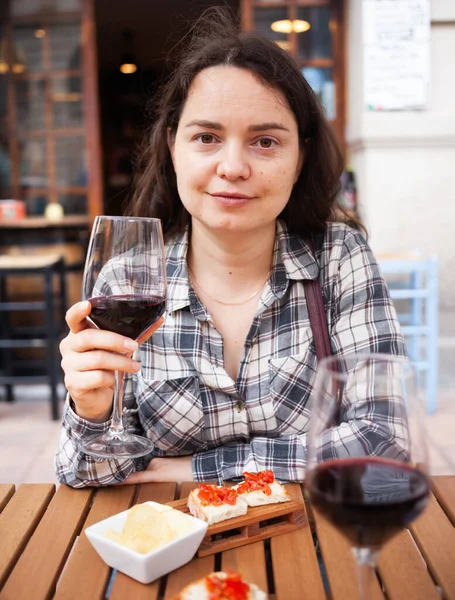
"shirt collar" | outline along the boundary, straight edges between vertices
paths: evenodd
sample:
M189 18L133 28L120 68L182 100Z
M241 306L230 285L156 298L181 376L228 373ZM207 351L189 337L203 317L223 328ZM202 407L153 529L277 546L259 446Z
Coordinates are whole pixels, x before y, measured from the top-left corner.
M294 234L289 233L284 222L277 220L277 228L272 269L272 286L277 288L286 287L288 280L312 280L318 278L319 268L313 250L305 240Z
M319 268L313 251L305 240L294 234L289 233L283 221L277 221L277 228L270 281L272 292L277 296L287 288L288 280L315 280L318 276ZM203 319L207 317L205 309L197 299L189 280L187 261L187 256L189 244L189 231L188 227L180 238L174 239L166 245L166 261L168 288L168 302L167 309L169 313L179 310L191 305L194 316Z

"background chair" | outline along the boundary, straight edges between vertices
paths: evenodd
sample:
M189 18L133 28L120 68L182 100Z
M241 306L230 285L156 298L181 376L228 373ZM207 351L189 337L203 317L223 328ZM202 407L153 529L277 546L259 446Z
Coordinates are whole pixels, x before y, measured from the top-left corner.
M406 340L408 353L410 358L416 366L421 387L425 390L425 400L428 413L433 413L437 409L438 376L438 261L436 257L424 258L416 254L411 256L378 256L379 263L388 285L391 297L397 309L398 317Z
M0 260L0 385L6 386L6 401L14 401L13 385L28 383L49 383L52 419L57 420L59 416L58 403L58 383L63 378L58 359L58 345L65 323L64 319L67 303L64 259L59 255L42 256L24 255L16 256L2 255ZM44 358L23 358L24 349L44 348ZM14 287L13 278L20 285L21 291L11 293L10 288ZM41 295L36 284L36 277L42 278L43 283ZM26 324L30 319L30 313L38 313L32 323Z

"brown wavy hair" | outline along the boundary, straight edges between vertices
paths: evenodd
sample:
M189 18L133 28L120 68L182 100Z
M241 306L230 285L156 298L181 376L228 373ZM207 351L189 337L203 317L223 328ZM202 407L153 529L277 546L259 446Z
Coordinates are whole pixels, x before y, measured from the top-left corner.
M128 208L128 214L161 218L165 238L181 233L191 220L179 197L175 175L167 140L175 135L190 87L198 73L208 68L227 65L248 70L265 85L280 91L286 99L297 121L300 145L304 153L304 164L287 204L279 217L286 222L289 231L304 237L325 229L327 221L336 220L349 221L351 225L363 227L337 204L343 160L334 134L318 98L291 57L273 42L255 33L242 33L237 20L227 8L214 7L205 11L180 45L177 61L171 75L161 88L155 110L157 117L146 137L138 157L138 170L143 170Z

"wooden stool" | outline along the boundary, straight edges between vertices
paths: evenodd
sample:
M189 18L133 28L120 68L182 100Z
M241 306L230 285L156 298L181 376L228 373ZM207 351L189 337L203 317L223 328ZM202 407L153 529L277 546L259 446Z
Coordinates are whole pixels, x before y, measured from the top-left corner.
M6 396L8 401L14 401L13 384L49 382L51 393L51 412L53 420L57 420L59 416L57 387L62 373L58 361L57 346L63 329L67 303L64 259L59 255L0 255L0 356L1 360L0 385L6 385ZM42 298L25 299L8 297L7 280L12 277L23 277L38 276L43 277L44 291ZM18 362L13 355L14 350L21 348L46 348L43 374L32 373L40 361L29 360L26 366L28 374L17 373ZM44 313L44 324L28 326L14 324L12 319L13 313L28 312L35 311ZM58 280L58 293L54 294L53 285L55 276Z

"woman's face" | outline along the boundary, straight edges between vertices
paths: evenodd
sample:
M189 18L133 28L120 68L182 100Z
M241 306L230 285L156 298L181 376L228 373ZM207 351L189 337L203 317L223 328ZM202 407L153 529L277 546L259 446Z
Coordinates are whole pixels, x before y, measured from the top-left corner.
M175 138L170 146L181 201L193 218L212 230L239 232L256 229L272 224L286 205L302 165L296 120L284 97L280 92L265 86L247 70L228 66L216 66L200 72L192 83L179 123Z

